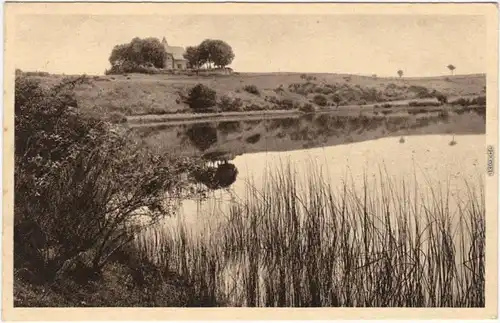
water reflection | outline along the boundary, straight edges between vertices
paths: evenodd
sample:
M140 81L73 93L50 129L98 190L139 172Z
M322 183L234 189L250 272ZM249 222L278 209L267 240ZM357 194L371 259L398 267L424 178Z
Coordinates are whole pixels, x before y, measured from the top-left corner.
M431 113L421 113L417 111L413 113L395 111L388 114L354 114L342 115L327 113L318 113L299 116L269 119L247 120L221 120L210 122L198 122L191 120L185 124L145 125L137 129L146 141L164 151L184 155L198 155L209 156L214 155L207 160L231 160L237 155L266 151L289 151L366 141L391 136L399 137L404 136L426 134L485 134L485 122L484 113L476 111L455 111L448 113L439 112ZM220 156L216 155L221 151L225 152Z
M224 122L220 122L217 127L218 130L223 133L226 134L237 132L241 130L241 122L237 121L228 121Z
M201 183L205 184L209 189L215 189L226 188L230 186L236 181L238 173L237 167L233 164L226 161L218 161L209 165L203 169L196 171L194 175L196 180Z
M195 124L189 127L186 133L192 144L201 151L205 151L217 142L217 129L209 123L204 123L200 124Z

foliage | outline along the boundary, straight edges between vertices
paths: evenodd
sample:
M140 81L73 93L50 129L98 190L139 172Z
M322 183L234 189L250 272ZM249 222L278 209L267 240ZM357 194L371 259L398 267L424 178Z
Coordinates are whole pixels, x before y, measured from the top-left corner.
M403 77L403 70L398 70L397 73L401 79L402 75Z
M196 112L201 112L205 111L210 108L216 106L217 102L216 101L216 95L217 97L216 91L203 84L199 83L191 89L188 95L187 102L186 102L190 107L190 108Z
M311 113L315 112L315 109L313 105L309 103L306 103L300 107L299 110L305 113Z
M15 79L15 149L14 262L15 268L28 270L37 281L50 281L71 270L80 269L79 278L89 278L99 276L100 271L114 252L129 241L142 229L157 222L175 211L179 197L190 194L189 182L181 179L184 172L197 167L189 160L156 155L144 148L138 140L107 123L100 120L82 116L79 112L71 88L87 80L83 78L67 79L52 88L45 89L32 79L21 76Z
M310 76L306 74L302 74L301 73L300 78L306 80L306 81L310 81L317 80L317 77L313 76Z
M448 97L445 95L439 92L435 92L434 95L434 97L438 100L440 104L446 104L448 100Z
M341 96L337 94L334 94L332 97L333 102L335 103L337 107L338 107L342 100Z
M328 100L327 99L324 95L318 94L313 97L313 102L318 105L323 107L327 105L328 104Z
M183 56L188 62L189 67L196 69L198 69L206 62L204 58L203 58L199 47L197 46L188 46Z
M129 43L116 45L113 49L109 58L109 61L113 69L119 69L124 71L122 72L132 72L133 67L144 66L148 67L163 68L167 54L165 49L158 38L147 38L143 39L136 37Z
M236 98L232 99L232 98L226 95L224 95L220 97L218 104L220 111L235 112L241 111L242 109L243 103L241 99L242 98Z
M202 61L215 65L217 67L221 68L231 64L235 56L233 51L230 45L225 42L221 40L206 39L197 47Z
M249 93L256 95L260 95L260 92L258 88L256 87L258 86L252 85L247 85L243 87L243 91L244 90Z
M409 92L414 92L417 98L423 99L427 98L431 98L435 97L437 93L435 90L431 91L427 88L423 86L419 86L413 85L407 88Z
M23 271L17 271L14 275L14 307L21 307L148 307L152 306L159 307L182 307L199 306L199 302L187 283L174 273L164 271L151 261L131 243L125 246L115 253L110 263L103 268L103 275L106 279L81 284L69 279L61 279L51 284L37 285L29 284L23 276Z
M446 67L450 70L450 72L452 73L453 75L453 73L456 68L454 65L450 64Z

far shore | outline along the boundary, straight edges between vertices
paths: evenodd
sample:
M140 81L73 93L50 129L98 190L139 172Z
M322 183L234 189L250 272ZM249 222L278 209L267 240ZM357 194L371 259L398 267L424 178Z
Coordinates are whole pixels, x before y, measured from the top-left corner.
M374 115L376 111L382 111L385 109L375 108L375 104L370 104L361 106L357 105L341 106L337 108L329 108L323 109L310 113L305 113L296 109L292 110L271 110L259 111L200 113L185 113L163 114L151 114L128 116L127 123L133 128L146 126L151 127L162 125L176 125L213 122L246 121L269 119L296 118L309 114L333 114L339 116ZM396 102L389 102L395 105L390 108L392 117L401 114L407 115L412 109L422 109L422 107L416 108L409 107L405 105L398 106ZM423 107L431 113L448 108L450 106L443 106L441 107ZM471 108L478 108L481 106L471 106Z
M158 123L163 124L183 124L191 122L196 123L201 122L224 121L238 121L255 120L276 118L299 117L302 113L297 110L268 110L266 111L227 112L205 113L186 113L164 114L159 114L137 115L127 117L127 122L133 127L146 125L150 126Z

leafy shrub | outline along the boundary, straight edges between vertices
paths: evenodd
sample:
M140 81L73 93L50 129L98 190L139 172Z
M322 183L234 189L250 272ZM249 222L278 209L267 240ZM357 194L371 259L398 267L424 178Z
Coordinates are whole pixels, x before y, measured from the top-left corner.
M466 106L470 105L470 101L468 99L462 98L460 98L450 102L451 105L455 105Z
M322 93L322 92L321 88L316 86L315 84L308 82L306 83L295 83L289 84L288 89L292 92L305 96L306 96L310 93L316 92L317 93Z
M323 107L327 105L328 101L326 97L324 95L318 94L314 96L313 101L316 105L323 106Z
M283 87L283 85L281 85L277 87L274 89L274 92L278 94L283 92L285 91Z
M171 212L175 206L174 200L164 198L167 192L187 192L187 182L182 180L180 169L190 169L189 161L155 155L144 148L133 138L120 133L119 128L97 119L80 116L72 90L78 84L85 82L85 78L68 79L49 89L42 88L39 83L29 78L21 76L15 79L15 153L14 188L15 192L14 215L14 268L29 271L34 282L53 281L58 275L82 267L80 278L89 279L97 275L113 253L131 240L136 233L149 224L153 224Z
M260 95L260 92L258 88L254 85L247 85L243 87L243 91L244 90L249 93L256 95Z
M362 90L362 92L360 98L362 101L369 102L379 102L381 101L383 97L383 93L376 90L378 89L375 88L369 88Z
M413 92L415 93L416 97L422 99L427 98L431 98L433 97L433 93L429 91L429 89L425 87L412 85L408 89L408 91Z
M232 98L226 95L223 95L219 100L219 101L218 105L221 111L233 112L231 111L237 112L242 110L243 103L241 99L242 98L238 98L230 99Z
M265 106L261 106L257 104L253 103L249 105L248 104L245 108L245 111L262 111L266 110L266 108Z
M301 74L300 77L302 79L309 81L317 80L318 79L314 76L310 76L306 74Z
M446 95L442 94L443 93L436 92L434 95L434 97L438 100L440 104L444 104L447 103L448 99Z
M333 94L331 98L334 103L335 103L337 107L340 105L342 101L342 97L338 94Z
M282 108L287 109L293 109L295 105L294 101L290 99L285 98L280 101L278 101L278 105Z
M311 113L315 112L315 109L313 105L309 103L306 103L300 107L299 110L305 113Z
M216 91L211 89L203 84L198 84L190 90L186 104L187 103L190 107L190 108L196 112L202 112L216 105Z

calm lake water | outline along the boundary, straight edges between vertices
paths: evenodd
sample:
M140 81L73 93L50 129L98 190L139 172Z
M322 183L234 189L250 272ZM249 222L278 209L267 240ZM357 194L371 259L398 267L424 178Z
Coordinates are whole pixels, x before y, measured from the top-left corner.
M407 188L412 189L417 182L420 194L427 194L430 187L436 192L449 192L450 204L453 208L455 199L466 199L467 183L476 187L480 185L486 169L485 135L426 135L404 137L404 142L400 142L401 137L391 137L350 144L281 152L266 152L243 154L230 161L239 169L237 179L229 188L217 190L211 194L209 199L202 202L194 200L184 201L180 213L180 218L194 230L198 228L206 229L207 222L219 221L221 216L227 214L230 201L242 199L251 187L262 191L267 176L284 165L290 164L298 176L299 184L305 185L311 170L318 172L322 179L331 184L334 189L341 189L343 181L355 187L361 194L365 178L369 189L376 190L388 180L399 186L404 179ZM456 144L450 145L453 138ZM179 218L168 221L176 222Z
M283 261L274 253L270 259L268 253L263 252L250 256L245 248L252 241L246 241L238 248L224 245L229 233L226 229L238 224L240 220L228 220L229 211L233 201L243 201L250 188L262 192L268 179L289 164L297 179L298 195L307 192L307 184L312 174L331 185L337 198L341 196L344 182L362 198L365 182L368 194L375 201L381 201L381 186L395 185L390 214L398 213L398 207L408 199L408 209L403 212L411 231L416 228L411 209L416 205L410 200L417 201L419 210L417 214L420 223L439 222L439 214L434 213L441 207L446 208L445 214L451 215L449 224L453 246L457 248L463 244L467 251L471 242L465 230L457 230L461 227L460 214L467 222L468 213L459 213L459 208L463 201L470 201L470 188L480 195L483 189L486 166L485 135L430 135L395 137L391 137L348 144L278 152L243 153L230 161L238 170L237 178L229 187L213 191L206 200L188 200L183 202L179 214L166 220L161 229L171 238L167 256L178 270L186 260L196 273L205 277L216 277L216 291L232 306L247 306L246 295L250 268L257 268L258 288L262 291L277 277L268 275L274 273L273 261ZM378 224L387 209L376 206L368 211L372 222ZM428 252L428 232L419 228L421 236L420 250ZM456 268L461 268L468 254L459 252L454 258ZM332 237L327 225L323 231L316 232L323 242ZM341 262L323 255L332 262L332 268L343 269ZM206 271L206 259L214 259L214 271ZM360 231L363 224L356 220L349 229ZM264 306L266 293L262 293L258 298L257 306ZM430 215L424 210L436 202L439 208L433 208ZM341 280L343 275L325 277L334 281ZM241 224L241 234L247 234L247 224ZM458 296L457 286L453 285L451 293ZM418 192L418 197L408 193L416 188ZM186 232L188 237L185 241L180 232ZM205 260L200 260L200 255L209 255ZM308 237L304 234L302 243L306 243ZM251 267L251 258L258 267ZM401 199L397 194L406 191ZM308 264L299 262L302 269ZM246 223L247 217L240 219ZM398 223L396 218L390 222ZM476 201L482 197L476 195ZM459 275L463 275L464 271L459 271ZM307 213L301 215L307 217Z

